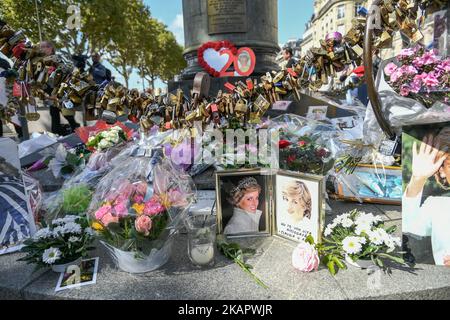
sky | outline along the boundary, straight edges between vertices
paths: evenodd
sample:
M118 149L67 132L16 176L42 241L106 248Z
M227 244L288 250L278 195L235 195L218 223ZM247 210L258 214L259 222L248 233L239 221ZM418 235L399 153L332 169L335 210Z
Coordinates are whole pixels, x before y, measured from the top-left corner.
M278 0L279 44L284 44L290 39L296 39L301 38L304 32L305 25L309 20L313 13L313 0ZM143 0L150 9L152 16L168 26L168 29L174 33L179 43L184 46L183 16L182 11L182 0ZM142 83L137 75L133 75L130 81L130 87L142 89ZM156 86L163 86L163 83L157 81ZM121 76L116 75L119 81Z

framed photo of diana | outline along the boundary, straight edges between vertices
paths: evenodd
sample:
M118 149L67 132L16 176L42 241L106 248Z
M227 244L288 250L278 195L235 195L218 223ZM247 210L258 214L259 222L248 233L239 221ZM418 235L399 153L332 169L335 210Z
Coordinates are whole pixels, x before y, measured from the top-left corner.
M247 170L225 171L216 173L217 216L219 233L231 238L262 236L270 236L271 232L270 203L268 185L270 179L270 175L265 175L263 170L258 169L254 170Z
M308 235L312 235L317 244L321 239L321 232L325 213L324 208L324 177L320 176L308 175L279 171L274 178L275 189L274 196L274 218L275 220L273 234L297 242L304 241Z

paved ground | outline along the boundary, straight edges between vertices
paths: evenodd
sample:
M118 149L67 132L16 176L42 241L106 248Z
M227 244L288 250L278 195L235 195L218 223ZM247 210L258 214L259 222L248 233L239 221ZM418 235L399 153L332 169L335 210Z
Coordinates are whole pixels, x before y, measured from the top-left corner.
M187 256L185 235L178 235L170 261L159 270L143 275L130 275L117 269L101 247L91 255L100 257L99 271L96 285L55 293L55 288L59 275L50 271L42 271L32 275L32 267L16 261L22 254L13 254L0 257L0 299L146 299L179 299L194 300L201 299L226 300L253 299L257 300L278 299L303 299L307 300L328 299L450 299L450 268L423 265L419 265L413 270L394 270L391 276L379 273L369 276L367 271L351 268L333 277L323 268L314 273L302 274L295 271L291 265L291 254L294 247L292 243L276 238L252 239L241 241L243 245L256 248L259 253L249 261L254 267L254 271L270 288L266 290L258 286L237 265L216 254L216 264L213 268L202 270L192 267ZM332 213L327 216L328 221L338 214L357 208L380 215L390 224L401 225L399 207L379 206L337 202L331 202Z

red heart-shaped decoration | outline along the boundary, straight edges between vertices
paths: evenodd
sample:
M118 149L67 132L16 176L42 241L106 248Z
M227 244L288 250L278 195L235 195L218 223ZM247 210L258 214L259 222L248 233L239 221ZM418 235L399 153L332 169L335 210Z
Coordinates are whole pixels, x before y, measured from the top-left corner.
M234 56L237 52L237 48L231 42L227 41L219 41L215 42L208 42L202 45L198 50L198 63L206 72L215 77L219 77L221 70L217 70L206 61L204 55L206 50L210 49L215 51L220 54L220 51L227 49L231 51ZM233 59L235 57L229 57L229 59Z

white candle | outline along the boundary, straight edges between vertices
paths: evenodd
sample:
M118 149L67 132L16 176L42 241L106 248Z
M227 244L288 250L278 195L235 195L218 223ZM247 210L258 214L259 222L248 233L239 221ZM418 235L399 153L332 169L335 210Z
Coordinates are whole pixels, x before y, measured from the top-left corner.
M205 245L201 245L193 246L190 253L191 259L192 257L193 262L199 265L205 265L209 263L213 260L214 256L214 249L213 244L203 244Z

